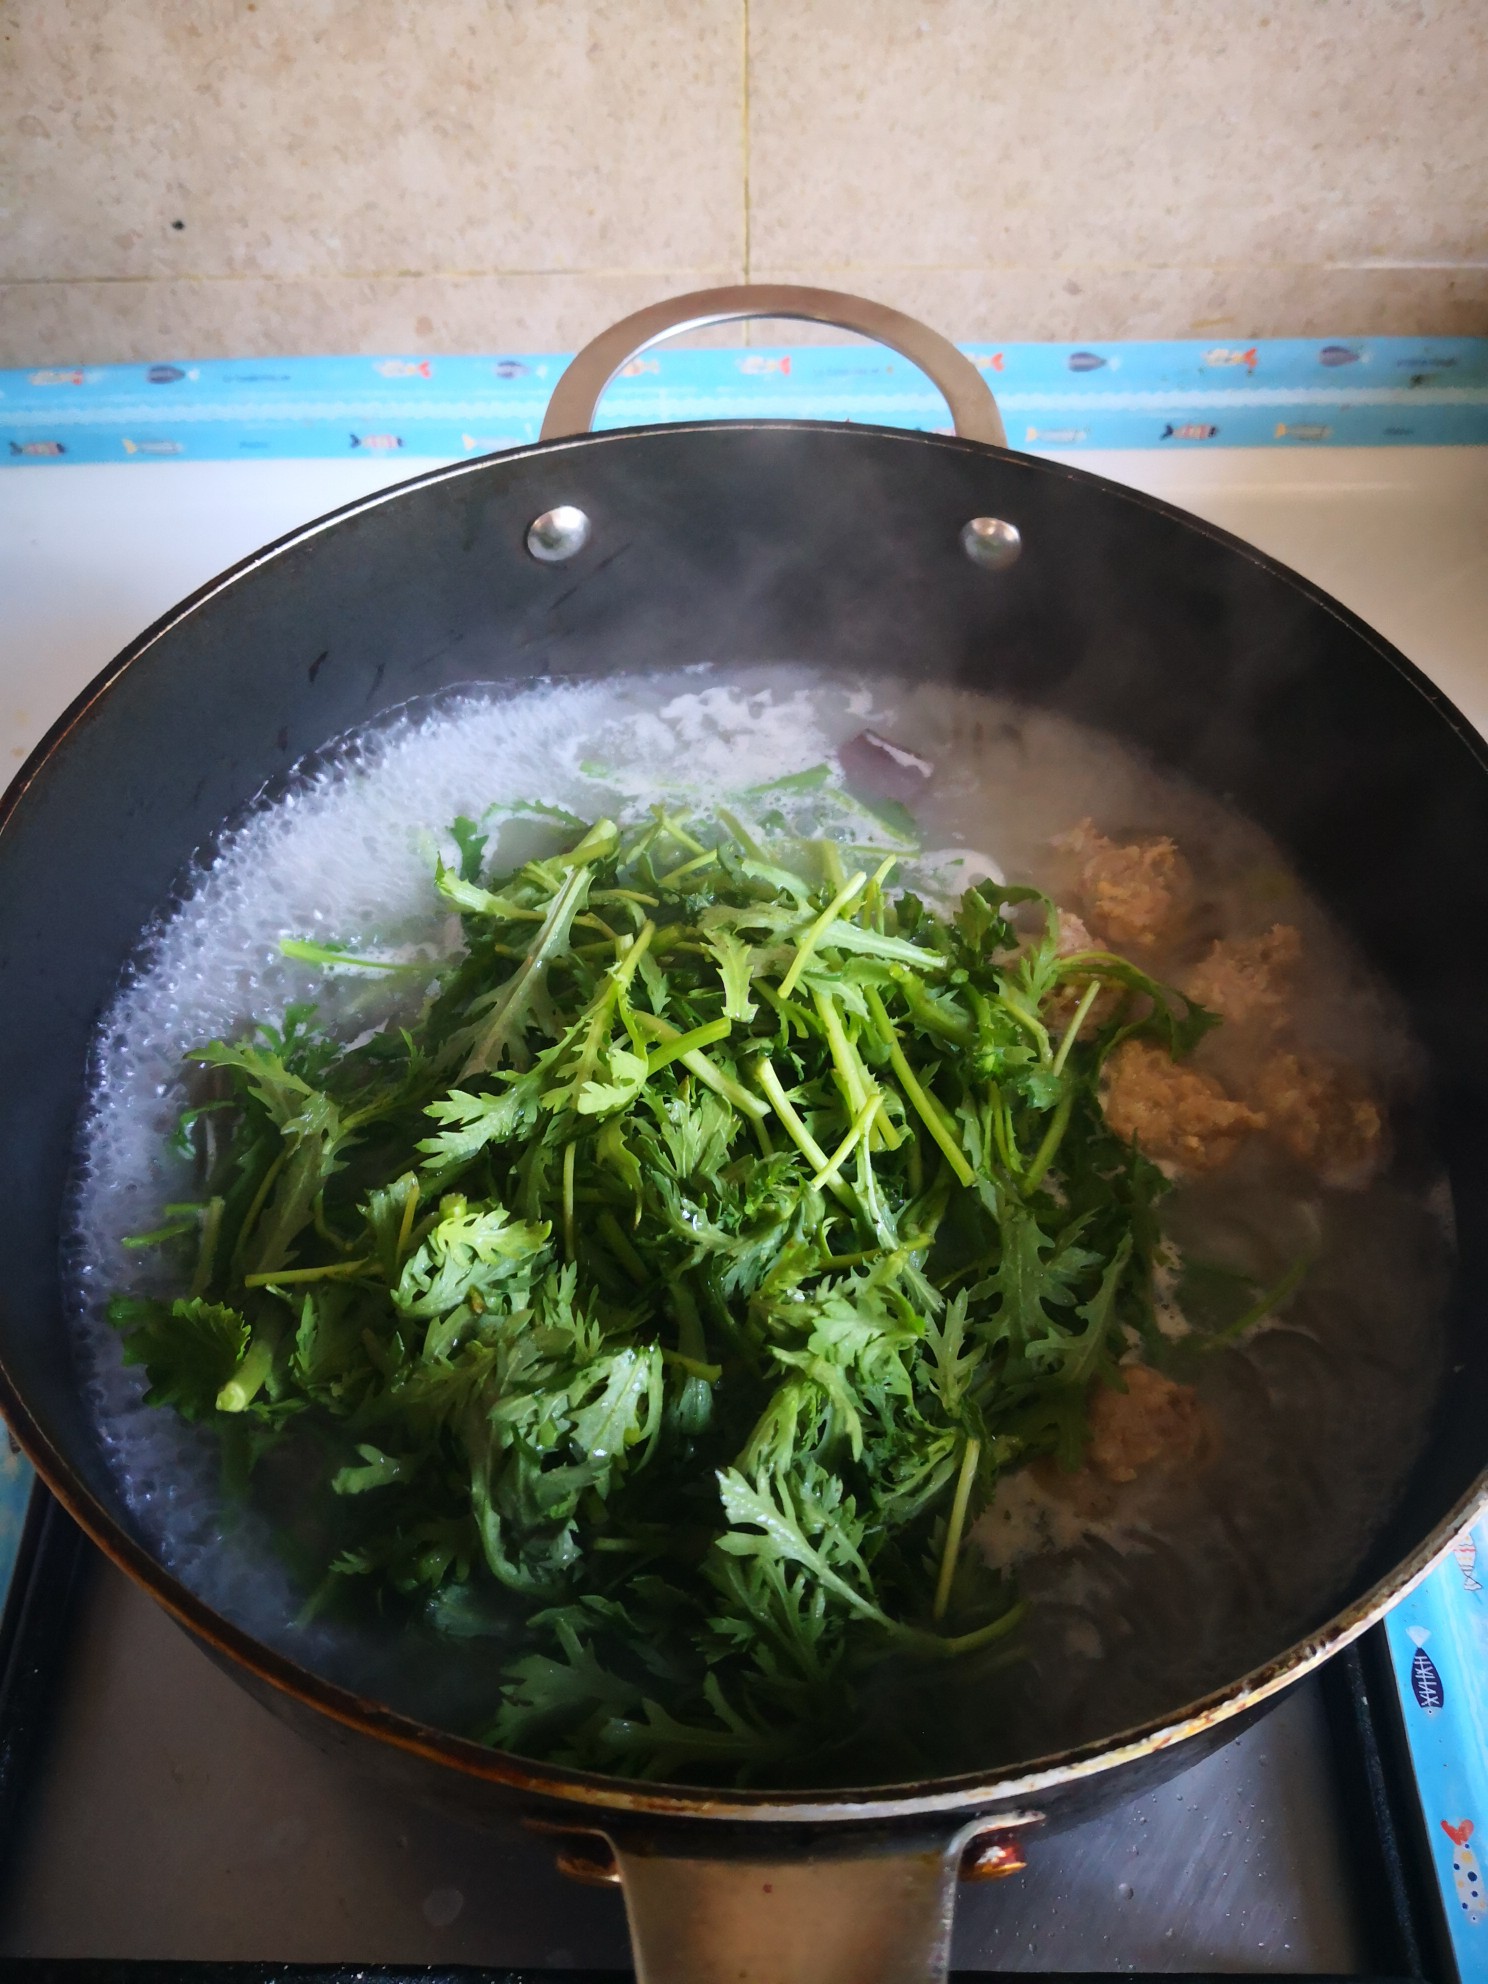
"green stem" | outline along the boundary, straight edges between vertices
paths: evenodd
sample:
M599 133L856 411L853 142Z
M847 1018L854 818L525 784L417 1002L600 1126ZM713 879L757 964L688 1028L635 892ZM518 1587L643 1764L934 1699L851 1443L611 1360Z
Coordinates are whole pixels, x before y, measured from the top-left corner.
M619 834L616 824L608 819L601 819L592 825L576 846L566 854L556 857L559 867L574 869L586 864L607 859L618 850Z
M1022 1188L1025 1193L1033 1191L1043 1179L1059 1148L1069 1124L1075 1092L1071 1086L1061 1097L1034 1158L1022 1180Z
M710 1384L715 1383L722 1377L722 1365L703 1361L679 1351L662 1348L661 1355L664 1364L685 1370L690 1375L701 1379Z
M631 1279L640 1287L646 1287L651 1279L650 1272L628 1239L612 1211L606 1210L599 1215L596 1224L601 1235Z
M825 934L841 913L867 884L867 873L859 871L848 878L798 941L796 956L779 988L782 998L789 997L806 965Z
M860 1067L849 1053L847 1040L834 999L823 988L817 987L813 989L813 1001L827 1038L835 1067L840 1078L851 1114L856 1115L864 1106L869 1090Z
M834 1273L870 1262L882 1261L891 1251L887 1247L877 1245L871 1248L839 1255L824 1252L820 1258L822 1273Z
M880 935L884 934L885 912L883 893L883 884L900 859L898 855L889 855L883 860L870 878L861 913L867 920L867 927L871 927Z
M270 1375L278 1340L278 1332L265 1329L255 1333L247 1352L235 1373L219 1391L215 1400L216 1410L226 1413L239 1413L246 1409Z
M954 1576L959 1556L969 1501L981 1452L981 1440L967 1437L949 1518L932 1613L933 1620L938 1624L944 1617L948 1608Z
M717 862L718 854L716 849L709 849L705 853L695 856L657 879L656 887L664 888L699 870Z
M909 1129L909 1150L908 1183L911 1199L917 1200L924 1189L924 1161L919 1137L910 1124Z
M968 1023L946 1013L936 1005L918 978L902 966L894 970L894 981L910 1010L911 1016L920 1027L963 1048L969 1048L974 1038L974 1028Z
M254 1226L289 1155L289 1147L284 1144L270 1164L254 1195L244 1216L233 1252L233 1265L239 1264L246 1256L247 1244Z
M613 1011L627 990L655 934L656 926L647 918L622 954L608 970L602 985L592 1002L583 1045L571 1084L572 1092L576 1097L594 1074L602 1048L611 1031Z
M648 1078L675 1059L682 1059L702 1048L724 1039L731 1033L733 1022L726 1016L679 1034L648 1052L647 1059Z
M717 811L717 817L734 839L744 850L747 856L756 861L764 861L764 852L736 815L721 807Z
M1013 1606L996 1620L987 1625L963 1635L947 1638L923 1637L931 1643L929 1649L943 1657L955 1657L975 1651L1004 1637L1021 1621L1026 1611L1026 1604L1020 1603Z
M866 986L865 995L881 1039L889 1052L891 1065L911 1104L945 1157L962 1187L970 1187L974 1181L974 1173L954 1133L944 1119L938 1104L921 1086L908 1063L892 1023L875 988Z
M767 1055L761 1055L755 1063L755 1076L792 1140L818 1171L824 1170L830 1162L790 1101Z
M686 831L673 816L658 808L660 827L675 840L694 854L701 855L709 852L700 841Z
M1100 980L1093 980L1087 985L1055 1056L1051 1071L1057 1076L1062 1073L1067 1059L1082 1026L1101 990Z
M828 1161L813 1176L810 1182L813 1189L819 1190L830 1185L840 1174L841 1167L867 1133L881 1108L882 1096L876 1091L860 1109L847 1135Z
M312 1206L312 1222L316 1233L329 1244L333 1246L344 1256L350 1256L354 1250L354 1243L347 1241L330 1225L325 1212L324 1201L324 1187L315 1196Z
M707 1345L701 1317L694 1296L682 1276L668 1283L674 1317L678 1328L678 1350L675 1354L683 1361L700 1367L707 1364ZM669 1354L663 1350L663 1358Z
M1004 984L1001 996L1001 1002L1010 1015L1034 1040L1038 1047L1041 1064L1048 1066L1052 1059L1053 1050L1047 1031L1037 1017L1024 1008Z
M190 1291L192 1297L198 1297L204 1294L210 1284L224 1208L224 1200L220 1197L214 1197L208 1201L202 1215L199 1253Z
M248 1274L243 1277L243 1285L248 1288L289 1286L323 1280L352 1279L372 1265L369 1256L358 1259L324 1265L301 1268L282 1268Z
M1310 1263L1304 1258L1296 1261L1278 1283L1234 1321L1204 1338L1200 1347L1206 1352L1238 1339L1274 1310L1293 1293L1307 1273Z
M124 1247L134 1250L150 1248L186 1236L199 1226L199 1220L194 1217L188 1220L177 1220L167 1225L142 1233L124 1237L121 1243Z
M408 1250L420 1198L420 1192L417 1180L410 1176L395 1249L395 1260L400 1266Z
M842 1082L851 1113L856 1117L878 1091L842 1023L835 999L820 987L813 990L814 1003L826 1033L835 1068ZM889 1122L885 1113L880 1112L874 1125L874 1141L885 1150L896 1150L902 1140L901 1133Z
M589 869L575 864L555 894L521 966L503 983L488 1014L482 1019L475 1042L459 1073L462 1080L491 1070L499 1064L514 1037L519 1034L529 1006L545 980L550 962L568 944L572 925L584 902L589 880ZM595 837L591 833L581 847Z
M693 1049L680 1054L683 1065L708 1087L731 1102L736 1109L758 1124L768 1118L770 1111L738 1083L715 1067L702 1052ZM635 1020L643 1029L656 1035L665 1042L681 1039L681 1031L657 1015L639 1011L634 1013Z
M847 879L838 844L828 839L820 839L808 843L820 858L824 880L834 891L839 890L845 885Z
M381 972L429 972L434 968L430 960L388 961L355 955L338 947L292 938L282 938L279 944L280 954L289 959L327 966L346 966Z
M1005 1170L1015 1177L1022 1172L1023 1166L1012 1128L1010 1112L996 1083L990 1083L989 1087L990 1115L992 1138Z
M755 1063L755 1076L791 1139L811 1164L815 1173L827 1173L830 1169L830 1162L791 1103L768 1057L763 1055ZM849 1187L839 1178L833 1176L828 1179L828 1187L843 1204L856 1211L856 1200Z
M593 913L588 912L575 916L573 927L594 930L601 934L613 951L621 942L620 935L609 922Z

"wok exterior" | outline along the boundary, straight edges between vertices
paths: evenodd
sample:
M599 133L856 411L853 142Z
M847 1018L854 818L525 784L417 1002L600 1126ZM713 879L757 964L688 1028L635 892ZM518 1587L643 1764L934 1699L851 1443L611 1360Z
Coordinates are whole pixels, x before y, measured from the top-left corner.
M570 1840L596 1832L635 1841L659 1841L696 1831L691 1822L648 1810L643 1796L629 1809L617 1798L612 1805L576 1809L560 1783L545 1787L541 1767L531 1766L529 1781L521 1786L450 1767L447 1757L424 1755L389 1743L353 1724L330 1719L312 1697L270 1682L212 1644L197 1640L209 1657L273 1714L319 1751L415 1802L470 1826L499 1832L520 1824ZM846 1801L809 1822L794 1822L778 1813L761 1821L733 1799L718 1799L707 1832L717 1852L765 1837L772 1856L827 1855L836 1836L944 1840L972 1817L1042 1836L1073 1826L1166 1783L1242 1733L1269 1712L1274 1696L1215 1719L1173 1744L1150 1748L1091 1773L1043 1783L1034 1791L955 1801L947 1810L924 1817L909 1813L878 1818L858 1815ZM818 1807L834 1805L829 1793Z
M93 1026L142 927L225 818L277 789L296 760L389 707L463 683L606 675L704 661L789 661L935 680L1020 698L1104 728L1227 799L1269 830L1407 1003L1433 1072L1431 1133L1452 1174L1461 1261L1446 1388L1428 1451L1339 1614L1323 1593L1310 1639L1180 1723L1053 1763L1033 1781L969 1779L804 1804L813 1824L923 1815L943 1839L950 1814L1037 1808L1073 1818L1101 1800L1119 1763L1122 1794L1189 1761L1253 1703L1338 1643L1418 1572L1472 1503L1488 1453L1488 1338L1476 1312L1488 1232L1488 780L1480 741L1420 674L1345 611L1258 553L1170 508L1075 470L941 437L817 424L728 424L606 433L458 466L355 505L246 562L140 638L58 724L10 789L0 821L0 1079L10 1118L0 1148L0 1401L52 1485L111 1555L322 1742L375 1744L412 1789L480 1817L495 1794L590 1825L692 1813L723 1823L759 1813L747 1794L653 1793L524 1764L436 1734L301 1671L209 1613L153 1563L104 1464L69 1362L59 1275L58 1217ZM579 506L593 523L587 547L568 564L538 564L524 549L528 523L560 503ZM990 515L1018 526L1023 557L1001 572L971 563L959 544L967 520Z

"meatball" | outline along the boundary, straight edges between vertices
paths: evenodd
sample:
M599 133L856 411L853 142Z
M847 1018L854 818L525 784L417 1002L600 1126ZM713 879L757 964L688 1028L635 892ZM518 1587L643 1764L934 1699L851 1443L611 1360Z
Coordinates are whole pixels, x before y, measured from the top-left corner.
M1254 938L1216 941L1206 957L1190 970L1179 987L1187 996L1237 1027L1254 1026L1273 1033L1285 1026L1289 1018L1287 997L1290 978L1301 955L1301 940L1295 928L1278 923L1267 932Z
M1265 1115L1230 1097L1214 1076L1175 1062L1161 1046L1131 1038L1120 1045L1107 1062L1103 1100L1107 1120L1117 1134L1135 1142L1152 1159L1191 1171L1216 1170L1229 1161L1243 1136L1265 1127Z
M1146 1364L1123 1365L1124 1393L1101 1385L1090 1403L1089 1467L1114 1485L1132 1482L1140 1471L1158 1462L1168 1467L1192 1464L1202 1458L1210 1442L1209 1429L1194 1388L1174 1382Z
M1056 954L1062 958L1098 948L1089 930L1082 919L1071 911L1059 907L1056 911Z
M1058 1038L1071 1023L1089 983L1088 979L1072 978L1061 981L1048 998L1042 1015L1051 1032ZM1056 954L1062 959L1099 948L1081 918L1061 907L1057 912ZM1121 987L1102 986L1087 1012L1080 1029L1081 1036L1088 1038L1109 1021L1120 1005L1125 994Z
M1382 1156L1383 1122L1379 1107L1348 1072L1330 1064L1283 1051L1271 1055L1260 1068L1255 1083L1255 1097L1264 1112L1271 1133L1294 1157L1334 1185L1357 1186L1366 1183L1378 1168Z
M1126 1499L1120 1491L1141 1478L1154 1483L1172 1471L1203 1466L1214 1456L1218 1436L1193 1387L1174 1382L1147 1365L1122 1365L1123 1392L1099 1385L1089 1403L1090 1440L1084 1464L1078 1470L1066 1471L1053 1456L1040 1457L998 1492L1004 1519L1003 1534L990 1524L984 1538L990 1561L1010 1563L1031 1552L1018 1548L1017 1516L1055 1547L1070 1547L1084 1525L1119 1519Z
M1102 835L1088 818L1053 841L1054 850L1074 857L1078 864L1075 892L1083 918L1104 942L1117 949L1149 950L1175 934L1188 907L1193 884L1188 866L1171 838L1159 837L1121 845Z

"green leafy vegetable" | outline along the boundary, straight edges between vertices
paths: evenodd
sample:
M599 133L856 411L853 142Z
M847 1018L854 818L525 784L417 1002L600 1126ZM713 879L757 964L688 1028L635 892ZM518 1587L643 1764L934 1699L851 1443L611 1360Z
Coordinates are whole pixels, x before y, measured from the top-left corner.
M1161 1174L1107 1126L1096 1086L1109 1048L1134 1031L1183 1053L1211 1019L1112 953L1058 954L1052 905L1034 891L982 884L947 919L887 886L895 856L853 837L873 823L846 800L837 841L792 842L728 816L574 826L566 852L490 877L477 824L455 822L458 871L439 866L433 886L461 918L463 952L438 969L418 1020L344 1045L317 1031L310 1009L194 1055L205 1082L179 1132L201 1155L200 1196L140 1241L181 1255L181 1300L117 1300L113 1315L157 1402L220 1425L252 1460L278 1446L337 1520L317 1602L394 1605L454 1638L494 1640L490 1740L587 1767L647 1775L760 1775L838 1739L875 1664L966 1656L1014 1629L1017 1594L977 1564L965 1542L1000 1473L1046 1452L1079 1464L1091 1388L1110 1380L1133 1331L1150 1343ZM331 967L377 963L347 948L293 944L293 955ZM811 774L757 795L770 803L826 782Z

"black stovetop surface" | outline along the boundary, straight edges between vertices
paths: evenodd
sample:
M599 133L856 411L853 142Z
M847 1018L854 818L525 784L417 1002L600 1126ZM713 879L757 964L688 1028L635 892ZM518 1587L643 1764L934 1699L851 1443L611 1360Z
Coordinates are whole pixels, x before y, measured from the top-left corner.
M551 1844L515 1828L481 1833L429 1812L313 1748L247 1695L150 1601L92 1552L52 1504L34 1512L26 1576L0 1652L0 1826L4 1835L0 1968L36 1980L175 1979L240 1979L521 1974L577 1984L584 1973L624 1974L629 1960L619 1894L572 1884L557 1872ZM1291 1691L1257 1725L1162 1788L1057 1836L1030 1839L1026 1873L960 1892L953 1962L962 1973L1284 1973L1445 1978L1432 1886L1417 1863L1419 1818L1408 1770L1395 1754L1394 1697L1378 1648L1365 1643Z

